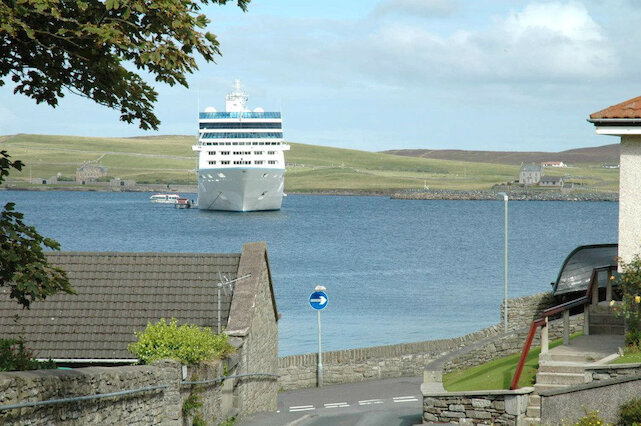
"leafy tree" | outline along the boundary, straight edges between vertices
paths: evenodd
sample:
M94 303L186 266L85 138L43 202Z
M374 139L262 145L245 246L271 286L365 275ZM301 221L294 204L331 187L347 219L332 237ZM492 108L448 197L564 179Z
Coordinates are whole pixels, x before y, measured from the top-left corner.
M152 74L157 81L173 85L178 83L188 88L185 76L198 68L193 55L198 52L206 61L213 61L215 55L220 54L218 42L214 34L202 31L210 21L200 10L201 4L225 4L229 0L3 0L0 4L0 86L6 83L3 78L10 75L16 85L14 91L55 107L66 89L103 105L120 110L121 120L130 123L137 121L142 129L157 129L159 121L152 111L158 94L133 68ZM237 4L244 12L250 0L237 0Z
M88 98L101 105L120 110L120 119L128 123L137 122L142 129L157 129L159 121L152 111L158 94L138 72L154 76L156 81L171 85L178 84L188 87L185 75L198 69L194 54L199 54L207 61L213 61L215 55L220 54L218 41L214 35L204 30L210 21L200 10L201 5L214 4L224 5L229 0L1 0L0 5L0 86L6 85L8 76L15 85L14 92L55 107L66 91ZM60 291L74 293L63 270L48 266L42 247L59 250L59 243L38 234L35 228L22 223L23 215L15 210L14 203L7 203L0 216L0 286L11 287L10 296L28 309L31 302ZM21 161L12 161L6 151L0 152L0 184L12 169L21 170ZM236 0L238 6L245 12L250 0Z
M49 265L43 251L42 245L50 249L59 250L59 244L55 241L40 235L34 227L24 224L22 213L15 211L15 203L7 203L0 215L0 286L8 286L10 290L10 297L15 299L24 307L28 308L30 303L61 291L73 294L73 290L64 271ZM20 161L12 161L6 151L0 151L0 184L13 168L19 170L23 167Z

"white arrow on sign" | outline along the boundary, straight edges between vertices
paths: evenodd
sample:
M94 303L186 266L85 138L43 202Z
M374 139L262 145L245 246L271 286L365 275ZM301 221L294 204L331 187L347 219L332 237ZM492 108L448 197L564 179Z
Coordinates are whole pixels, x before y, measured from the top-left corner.
M328 299L321 295L318 299L310 299L310 302L317 303L321 304L319 305L323 305L328 301L326 300Z

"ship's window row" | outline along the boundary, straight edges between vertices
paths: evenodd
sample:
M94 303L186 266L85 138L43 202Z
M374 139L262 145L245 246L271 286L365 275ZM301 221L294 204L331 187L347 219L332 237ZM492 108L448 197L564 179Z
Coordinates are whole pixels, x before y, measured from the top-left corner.
M202 136L203 139L255 139L282 138L284 134L281 132L223 132L219 133L204 133Z
M231 162L235 165L252 165L250 164L258 165L262 165L264 164L264 160L257 160L252 163L252 161L246 160L237 160L232 162L228 161L220 161L221 166L222 165L230 165ZM278 164L278 160L270 160L266 162L271 165L275 165ZM216 161L209 161L208 164L211 165L216 165Z
M200 123L199 128L202 129L282 129L282 123L235 123Z
M253 152L249 151L235 151L234 150L233 155L263 155L265 151L257 151ZM230 151L219 151L220 155L230 155ZM278 151L267 151L268 156L269 155L276 155ZM217 151L208 151L207 154L211 156L215 155Z
M211 146L240 145L281 145L281 142L219 142L207 142L202 144L206 146Z
M264 118L277 119L281 118L281 113L279 112L214 112L210 113L202 112L198 114L200 119L214 119L237 118Z

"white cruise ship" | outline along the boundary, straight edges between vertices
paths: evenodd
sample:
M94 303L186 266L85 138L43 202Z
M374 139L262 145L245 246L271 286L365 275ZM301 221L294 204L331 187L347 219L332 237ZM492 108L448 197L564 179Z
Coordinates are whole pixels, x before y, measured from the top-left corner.
M284 185L285 162L284 151L290 148L283 140L281 112L266 112L261 108L256 108L252 111L246 108L247 97L241 87L240 83L237 79L233 91L226 96L225 112L217 112L215 108L209 107L199 114L199 133L198 142L192 149L199 152L198 169L198 209L239 211L277 210L281 208Z

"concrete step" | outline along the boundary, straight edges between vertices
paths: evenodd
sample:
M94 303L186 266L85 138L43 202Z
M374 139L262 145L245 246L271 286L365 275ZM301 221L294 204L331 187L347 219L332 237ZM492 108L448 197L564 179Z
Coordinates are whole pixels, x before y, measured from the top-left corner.
M624 325L602 325L590 324L589 329L591 335L624 335Z
M536 383L534 386L535 391L534 392L538 394L539 393L544 391L560 389L569 387L571 385L550 384L542 384Z
M584 373L561 373L539 372L536 376L536 383L539 384L569 385L582 384L586 382L585 375Z
M618 318L613 316L605 315L591 315L589 321L591 325L595 324L600 325L609 325L607 324L616 325L623 325L624 321L623 318Z
M524 426L539 426L541 421L540 418L536 417L525 417L522 422L521 425Z
M557 362L561 362L582 363L591 362L591 360L586 359L585 355L579 354L557 353L551 352L543 356L546 361Z
M530 393L528 406L540 407L540 396L536 394L531 394Z
M540 418L540 414L541 410L540 406L536 407L532 406L528 406L526 412L526 416L532 418Z
M539 373L583 373L585 368L583 364L567 362L550 362L546 363L541 363L539 366Z

